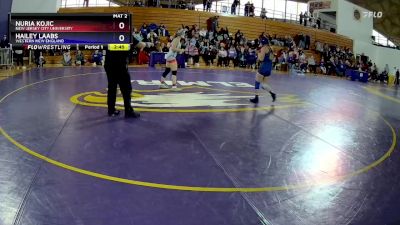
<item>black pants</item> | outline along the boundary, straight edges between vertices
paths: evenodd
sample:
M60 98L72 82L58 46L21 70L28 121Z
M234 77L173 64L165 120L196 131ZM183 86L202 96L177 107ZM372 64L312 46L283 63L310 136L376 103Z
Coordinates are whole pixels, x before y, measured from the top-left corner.
M23 66L23 55L21 54L15 54L15 55L17 66L21 66L19 65Z
M125 112L129 112L133 111L133 110L131 106L131 94L132 90L131 81L130 75L127 69L128 68L121 68L105 67L106 72L108 81L108 93L107 97L108 111L109 113L113 113L115 111L115 107L117 90L117 85L119 85L122 95L123 96Z
M396 80L395 84L398 85L399 85L400 81L399 83L399 76L396 76Z

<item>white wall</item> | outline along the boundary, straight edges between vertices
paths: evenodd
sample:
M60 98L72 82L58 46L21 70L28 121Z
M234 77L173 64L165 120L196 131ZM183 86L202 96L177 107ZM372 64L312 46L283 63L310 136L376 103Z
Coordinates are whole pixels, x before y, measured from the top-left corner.
M61 5L61 0L13 0L12 5L11 12L14 13L56 13L60 7Z
M354 40L353 43L353 50L355 55L361 54L363 53L370 58L373 62L377 63L378 58L377 57L377 46L371 44L371 42L367 42L356 40Z
M380 72L382 72L385 67L386 64L388 64L390 70L389 73L391 74L395 74L394 66L395 67L400 68L400 50L393 49L384 47L376 46L370 43L355 40L354 43L354 53L357 55L363 53L371 59L373 63L377 65L379 73Z
M363 18L363 12L368 12L368 10L351 3L344 0L338 0L338 8L336 16L337 22L337 33L348 37L354 40L362 41L367 42L371 42L371 38L373 27L373 18ZM360 19L356 20L354 17L354 10L357 9L360 13Z
M400 68L400 50L392 49L383 47L373 46L377 49L376 52L377 52L376 57L377 58L376 63L380 71L384 69L385 65L388 64L389 66L390 71L389 73L393 75L395 74L395 70L394 67L399 68Z

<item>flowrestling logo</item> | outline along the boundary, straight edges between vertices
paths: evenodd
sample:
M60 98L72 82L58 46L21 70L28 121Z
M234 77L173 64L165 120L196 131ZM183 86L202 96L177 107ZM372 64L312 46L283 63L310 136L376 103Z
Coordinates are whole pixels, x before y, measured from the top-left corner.
M383 16L383 12L379 11L364 11L363 14L363 18L382 18Z
M157 89L161 82L157 80L146 81L144 80L131 80L134 88L131 101L133 106L139 111L162 112L227 112L250 111L266 109L271 107L271 101L268 93L258 107L248 101L254 94L253 85L243 82L202 81L186 82L188 81L178 81L180 91L174 91L170 89ZM76 104L95 107L107 107L107 90L80 93L71 97L71 101ZM305 102L301 100L294 95L287 95L281 94L275 107L282 108L300 106L305 105ZM123 109L123 99L120 93L118 93L116 104L118 109ZM167 81L167 84L171 85L171 83Z

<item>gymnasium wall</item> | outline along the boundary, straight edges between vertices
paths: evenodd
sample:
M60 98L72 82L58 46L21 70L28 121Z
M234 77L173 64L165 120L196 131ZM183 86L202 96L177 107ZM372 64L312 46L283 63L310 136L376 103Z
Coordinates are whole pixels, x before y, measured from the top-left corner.
M11 10L12 0L0 0L0 37L4 36L2 35L8 33L8 15Z
M367 12L369 11L352 3L348 2L344 0L338 0L338 8L336 16L337 22L337 33L348 37L356 41L371 42L371 39L373 27L373 19L371 18L364 17L363 12ZM360 18L357 20L354 15L354 10L358 10L360 13Z
M14 13L56 13L60 7L61 5L61 0L13 0L12 2L12 6L11 11ZM0 0L3 1L5 0Z

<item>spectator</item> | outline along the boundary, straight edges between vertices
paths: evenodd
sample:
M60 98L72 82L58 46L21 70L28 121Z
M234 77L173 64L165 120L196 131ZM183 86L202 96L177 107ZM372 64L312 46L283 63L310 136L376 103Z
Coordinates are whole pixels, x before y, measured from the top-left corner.
M207 0L203 0L203 11L206 11L207 4Z
M245 4L244 11L244 16L249 16L250 15L250 11L251 3L249 1Z
M301 51L300 50L299 61L300 69L303 73L307 72L307 60L305 54Z
M316 65L315 60L313 55L311 55L308 59L308 65L310 72L314 73L315 75L316 73Z
M9 61L9 54L8 52L3 50L3 51L0 52L0 64L9 64L8 59ZM9 42L7 36L8 35L4 35L0 42L0 48L9 48L10 46L9 47Z
M210 12L211 11L211 7L212 1L211 0L207 0L207 12Z
M240 47L240 52L239 50L238 55L237 57L239 61L239 67L243 67L242 68L246 67L246 54L245 49L242 45L242 47Z
M9 46L9 42L7 36L8 35L3 35L3 37L0 42L0 48L8 48Z
M20 64L23 68L24 65L23 60L23 50L22 48L18 48L14 50L15 54L15 55L17 66L18 71L20 68Z
M248 49L246 57L246 67L249 68L255 69L256 68L257 58L257 57L255 49L253 49L248 47Z
M161 52L168 52L169 50L169 49L165 43L161 43Z
M346 65L344 64L342 60L340 60L336 67L336 74L341 77L343 77L345 74L346 69Z
M147 36L149 32L149 31L148 27L146 23L144 23L141 28L140 31L142 38L143 36L143 41L146 42L148 42L147 37Z
M238 66L237 65L237 52L235 47L233 46L235 45L231 45L228 51L228 60L227 65L229 66L231 60L232 62L234 67Z
M154 30L152 30L148 33L147 38L148 42L150 42L154 44L156 44L157 40L158 42L158 37L156 33L155 34Z
M267 13L266 9L264 8L262 8L260 15L261 18L263 19L267 19L266 15Z
M395 85L399 86L399 79L400 73L399 69L397 69L396 74L396 76Z
M223 45L221 45L219 50L218 53L218 61L217 66L225 66L228 64L226 63L228 54L226 50Z
M215 46L213 45L212 44L209 48L209 55L208 57L211 63L211 65L214 65L214 60L216 59L217 55L219 52Z
M320 67L322 74L326 74L325 75L327 74L327 70L325 66L325 63L323 58L322 57L320 63Z
M63 66L71 66L72 64L72 58L70 54L70 51L66 51L63 53L63 57L62 62Z
M103 56L102 53L97 50L96 49L92 56L92 62L94 66L98 65L102 65Z
M303 12L301 12L299 16L300 20L299 21L301 26L303 24L303 20L304 16L303 17Z
M308 14L309 13L305 12L303 17L304 19L304 26L307 26L308 16Z
M321 19L322 18L318 17L316 22L317 28L318 29L322 28L321 27Z
M371 80L376 81L378 81L379 80L377 68L375 64L376 63L374 63L371 69Z
M231 13L232 15L236 15L236 5L235 1L234 1L231 6Z
M169 33L164 24L160 24L160 26L158 28L158 36L163 37L171 36L169 34Z
M37 57L35 61L36 61L37 67L43 67L43 66L46 62L45 58L44 57L42 52L41 51L37 53L39 54Z
M84 56L82 52L80 50L77 52L75 64L80 66L85 64Z

